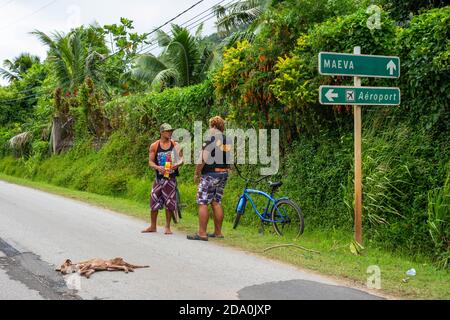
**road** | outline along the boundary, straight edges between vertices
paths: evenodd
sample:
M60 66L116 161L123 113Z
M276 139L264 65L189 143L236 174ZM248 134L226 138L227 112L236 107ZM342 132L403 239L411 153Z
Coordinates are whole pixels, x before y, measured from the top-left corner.
M365 292L343 286L328 278L305 272L294 267L235 249L221 246L212 242L189 242L183 233L168 237L161 233L144 235L139 232L146 226L145 221L44 192L0 181L0 299L147 299L170 300L204 300L241 299L248 300L263 299L298 300L321 299L358 300L381 299ZM122 256L128 263L150 265L150 269L141 269L129 274L119 273L97 273L89 280L73 276L64 278L53 270L67 259L79 261L95 258L109 259Z

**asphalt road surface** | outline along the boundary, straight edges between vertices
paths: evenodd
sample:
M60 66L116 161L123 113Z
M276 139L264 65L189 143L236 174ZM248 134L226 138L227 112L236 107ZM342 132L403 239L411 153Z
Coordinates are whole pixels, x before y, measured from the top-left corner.
M238 250L217 245L213 242L188 242L184 233L168 237L161 233L144 235L139 232L146 227L146 222L66 198L0 181L0 299L127 299L202 300L235 299L302 300L321 299L356 300L381 299L365 292L343 286L325 277L307 273L289 265L279 263ZM63 277L53 270L67 259L82 261L94 258L109 259L122 256L129 264L150 265L150 269L140 269L131 274L107 272L96 273L89 280L76 276Z

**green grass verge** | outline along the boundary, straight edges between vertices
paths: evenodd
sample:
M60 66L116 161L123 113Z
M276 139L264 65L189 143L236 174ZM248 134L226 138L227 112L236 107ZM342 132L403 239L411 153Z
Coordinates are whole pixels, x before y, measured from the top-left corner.
M448 270L439 270L426 258L417 258L413 261L405 255L385 251L370 243L367 244L362 256L355 256L349 250L352 234L337 230L312 230L306 229L305 234L299 239L283 239L272 234L269 227L263 235L254 227L243 226L234 231L230 222L225 222L224 227L226 239L217 243L234 247L256 254L329 276L362 288L366 285L368 276L367 271L368 267L375 265L381 269L382 289L378 293L405 299L450 299L450 279ZM126 199L109 197L55 186L50 184L23 179L6 175L0 173L0 180L41 190L85 202L142 219L148 220L148 210L145 204ZM195 232L197 228L197 216L190 204L184 213L184 218L181 224L174 228L180 232ZM281 244L294 244L320 252L320 254L305 251L292 247L274 249L264 253L264 249ZM406 271L414 267L417 271L417 276L405 283L401 280L406 278ZM187 186L180 186L182 194L192 190Z

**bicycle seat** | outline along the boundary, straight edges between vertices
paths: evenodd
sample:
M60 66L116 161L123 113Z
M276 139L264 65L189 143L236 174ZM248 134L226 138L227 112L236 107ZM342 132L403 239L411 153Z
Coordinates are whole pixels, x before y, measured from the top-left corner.
M270 182L270 188L275 189L279 188L284 184L281 182Z

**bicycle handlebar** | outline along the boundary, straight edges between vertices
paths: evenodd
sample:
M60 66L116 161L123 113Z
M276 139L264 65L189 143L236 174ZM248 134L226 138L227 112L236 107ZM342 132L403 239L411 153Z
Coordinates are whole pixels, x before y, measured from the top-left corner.
M259 183L262 182L262 181L267 179L271 177L270 174L269 176L265 176L255 181L255 183Z
M249 178L245 178L242 174L238 166L235 163L234 167L235 167L237 172L241 179L242 179L248 183L252 182L253 183L257 184L273 176L270 175L266 176L265 176L257 180Z

